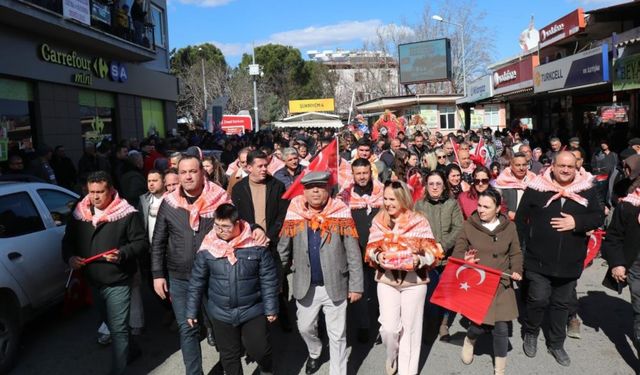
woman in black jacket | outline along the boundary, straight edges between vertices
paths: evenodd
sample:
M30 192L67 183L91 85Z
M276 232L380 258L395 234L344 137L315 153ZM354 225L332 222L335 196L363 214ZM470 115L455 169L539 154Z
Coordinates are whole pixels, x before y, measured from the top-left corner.
M192 328L196 323L203 295L206 291L208 299L206 309L212 324L225 373L236 375L242 374L241 354L243 345L251 357L257 361L263 373L272 373L271 345L269 341L268 324L276 320L279 305L278 301L279 283L276 265L271 253L266 247L259 246L253 241L251 228L248 223L239 219L237 209L232 204L222 204L215 211L214 229L206 236L195 258L190 281L187 305L187 322Z

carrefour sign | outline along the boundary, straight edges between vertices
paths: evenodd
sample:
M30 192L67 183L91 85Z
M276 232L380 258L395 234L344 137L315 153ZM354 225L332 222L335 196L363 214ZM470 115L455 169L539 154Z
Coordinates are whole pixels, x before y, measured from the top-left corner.
M117 61L107 61L101 57L91 58L86 57L75 51L65 51L56 49L46 44L41 44L38 50L39 57L44 61L48 63L69 67L77 70L72 76L72 82L78 84L87 85L91 85L93 81L93 77L101 79L109 78L111 81L123 83L128 80L127 68L124 64Z
M609 81L609 69L608 48L606 44L597 48L589 50L549 63L536 67L534 73L534 93L568 88L572 88Z

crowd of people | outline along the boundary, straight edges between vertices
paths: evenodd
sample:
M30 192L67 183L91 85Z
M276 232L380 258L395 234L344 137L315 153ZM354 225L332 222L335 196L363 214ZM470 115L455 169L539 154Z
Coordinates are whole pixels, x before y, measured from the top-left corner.
M640 236L640 139L633 137L619 154L612 150L606 130L598 129L599 138L582 145L581 139L535 134L517 122L505 130L459 130L447 135L401 128L368 134L366 127L350 127L336 133L328 130L273 131L234 137L190 134L187 138L133 140L116 143L88 144L76 170L60 145L54 149L44 146L29 155L11 154L5 173L11 176L26 174L79 191L85 196L74 208L63 239L63 260L82 273L92 285L105 327L101 327L99 338L112 346L112 374L121 374L140 351L131 337L144 332L144 310L139 292L148 279L161 304L175 317L186 374L203 374L200 340L204 338L218 350L225 374L241 374L244 354L257 363L261 374L273 373L274 366L269 331L274 323L287 333L295 325L307 348L306 374L318 371L323 346L317 323L323 313L329 346L330 374L347 373L347 308L358 311L357 341L379 340L386 348L386 374L418 374L424 319L436 319L441 339L446 340L457 313L440 308L433 318L424 315L427 296L451 256L504 273L482 325L470 321L460 355L466 365L473 363L475 341L486 332L493 337L494 374L505 374L510 322L519 318L523 323L523 354L535 358L544 316L548 316L547 350L561 366L570 366L570 358L563 345L566 337L580 338L576 286L583 269L590 234L601 227L608 231L601 251L609 266L607 276L613 284L630 286L635 315L634 338L640 342L640 263L635 240ZM307 170L317 156L338 138L337 176L325 170ZM302 184L302 193L285 200L284 193ZM289 315L289 296L295 301L296 315Z

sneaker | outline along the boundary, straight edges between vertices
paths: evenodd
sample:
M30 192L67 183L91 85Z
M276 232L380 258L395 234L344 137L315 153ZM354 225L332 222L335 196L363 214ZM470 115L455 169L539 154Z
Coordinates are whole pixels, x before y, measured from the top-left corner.
M559 364L566 367L570 366L571 361L567 353L564 348L555 349L551 348L548 348L549 353L552 355L557 362Z
M578 339L582 338L581 337L580 329L581 325L581 321L576 317L574 317L569 320L567 327L567 336L571 338Z
M97 342L101 345L106 346L110 345L112 341L111 338L110 334L105 334L99 333L97 338Z
M532 334L525 333L523 340L523 350L526 356L532 358L536 357L537 351L537 336L536 336Z

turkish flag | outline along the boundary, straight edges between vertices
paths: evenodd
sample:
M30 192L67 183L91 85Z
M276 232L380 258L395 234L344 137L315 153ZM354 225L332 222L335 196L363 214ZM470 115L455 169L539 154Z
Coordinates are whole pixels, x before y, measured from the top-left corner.
M282 199L291 199L303 193L304 188L300 180L307 174L314 171L327 171L331 173L331 176L329 180L329 186L335 185L338 181L338 165L337 144L337 140L335 139L319 153L311 163L296 179L286 192L283 194Z
M502 272L491 268L475 264L468 263L460 259L450 257L444 271L432 296L430 302L459 313L463 315L476 324L481 325L488 310L495 296Z
M587 248L587 252L585 260L582 268L586 268L589 264L597 255L600 250L602 244L603 238L606 233L604 230L598 229L593 231L589 238Z

